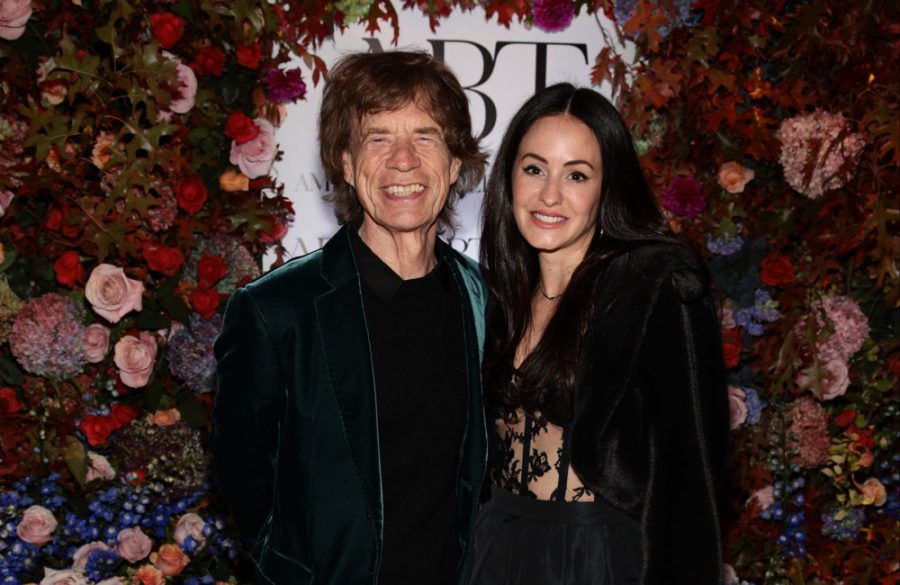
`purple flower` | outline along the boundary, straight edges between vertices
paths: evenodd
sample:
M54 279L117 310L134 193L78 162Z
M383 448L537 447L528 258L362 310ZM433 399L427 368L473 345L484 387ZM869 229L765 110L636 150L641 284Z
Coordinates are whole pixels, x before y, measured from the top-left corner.
M549 32L560 31L566 29L572 21L575 15L574 3L570 0L533 0L532 7L532 13L535 25L542 30Z
M758 336L764 333L765 323L770 323L775 321L781 316L777 308L778 304L776 300L772 299L771 294L767 291L763 289L756 289L754 297L754 304L750 307L735 309L733 312L734 319L737 324L742 327L752 336Z
M706 200L702 191L702 184L692 177L677 176L662 194L661 199L661 204L674 214L690 218L696 218L706 207Z
M221 317L217 315L207 321L195 314L191 316L190 327L180 329L170 340L167 355L170 371L175 376L181 379L191 390L201 393L209 392L214 389L215 371L216 362L213 353L213 344L221 326Z
M83 304L73 299L54 293L49 293L28 301L14 317L9 337L12 353L27 372L38 375L49 377L56 380L62 380L80 373L87 361L83 339L85 328L82 322L86 313Z
M268 88L268 96L271 101L275 103L285 103L297 101L305 96L307 89L306 85L302 79L301 71L298 67L285 71L274 68L268 71L266 75L265 81Z
M745 242L741 236L737 234L731 235L724 235L714 238L711 234L707 234L707 242L706 247L708 251L714 254L727 256L740 250L743 246Z
M746 425L754 425L758 423L761 417L762 411L766 405L760 398L756 390L749 388L743 388L746 396L745 399L745 405L747 409L747 414Z

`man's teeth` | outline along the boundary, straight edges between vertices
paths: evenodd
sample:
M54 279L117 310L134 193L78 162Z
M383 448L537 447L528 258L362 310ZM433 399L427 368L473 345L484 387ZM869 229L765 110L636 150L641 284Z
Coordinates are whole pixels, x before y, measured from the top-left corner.
M385 190L392 195L402 197L408 196L421 191L425 188L423 184L414 184L410 185L395 185L386 187Z
M547 223L557 223L565 220L566 218L563 216L550 216L546 215L536 212L535 211L532 215L540 221Z

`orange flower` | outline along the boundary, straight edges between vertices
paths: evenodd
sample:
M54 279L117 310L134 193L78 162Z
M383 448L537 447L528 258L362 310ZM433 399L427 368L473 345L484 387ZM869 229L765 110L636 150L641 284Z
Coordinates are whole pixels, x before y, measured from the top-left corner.
M228 192L246 191L249 190L249 178L242 173L233 170L229 170L222 173L219 178L219 185L222 190Z
M717 181L720 186L730 193L734 194L743 192L745 185L754 178L755 174L753 170L748 169L735 162L726 162L720 168L717 175Z
M881 506L885 504L886 500L886 490L883 484L878 479L873 477L868 479L859 487L862 495L862 503L865 505Z
M116 141L115 135L107 132L101 132L97 139L92 151L92 163L102 170L106 164L110 159L112 155L112 147Z
M157 411L152 414L148 414L148 421L157 426L164 427L173 425L181 419L181 415L177 408L169 408L171 409Z
M166 544L161 546L158 552L151 555L151 562L167 577L178 575L191 560L177 545L171 544Z
M134 576L134 585L164 585L165 579L161 571L152 565L142 565L136 572Z

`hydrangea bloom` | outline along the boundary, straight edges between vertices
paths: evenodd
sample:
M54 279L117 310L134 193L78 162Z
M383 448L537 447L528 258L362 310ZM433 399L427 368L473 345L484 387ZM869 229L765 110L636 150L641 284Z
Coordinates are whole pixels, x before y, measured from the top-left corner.
M754 299L754 303L751 307L734 309L733 316L735 322L751 335L756 336L761 336L764 332L765 324L776 321L781 315L777 309L779 303L772 298L770 293L762 288L755 291Z
M14 318L10 334L10 344L13 354L26 371L37 375L59 380L71 377L81 372L87 360L83 340L85 328L82 322L85 316L84 306L76 301L55 293L49 293L26 302Z
M814 112L784 120L776 135L781 142L780 162L784 171L785 178L792 188L812 199L816 199L829 190L841 187L848 177L849 173L865 143L863 134L849 132L849 125L842 113L832 114L817 108Z
M575 15L575 8L572 0L533 0L532 5L532 14L534 19L534 23L538 28L548 32L552 32L564 30L570 25Z
M250 281L260 275L260 268L248 249L236 238L223 234L216 234L205 240L200 240L193 250L183 268L183 277L197 284L197 263L205 256L218 256L222 258L228 268L227 275L216 284L215 288L218 292L228 295L232 293L238 285Z
M267 94L268 98L274 103L288 103L297 101L305 96L307 89L306 85L302 78L301 69L295 68L284 71L274 68L267 72L265 80L268 89Z
M785 419L790 423L787 431L789 448L796 450L796 454L791 461L804 468L811 468L820 466L828 460L829 454L830 440L827 429L828 419L827 414L819 402L807 395L792 402L785 415Z
M757 424L761 418L762 411L765 407L765 403L760 398L756 390L751 388L743 388L745 395L745 405L747 409L747 417L745 423L746 425L751 426Z
M839 508L821 515L822 523L822 534L834 540L839 540L848 541L854 539L861 529L864 523L865 517L865 510L861 507L854 507L849 509Z
M692 218L697 217L706 207L707 203L702 191L702 185L695 177L677 176L673 180L662 194L660 199L661 205L676 215Z
M189 328L183 328L173 335L169 343L167 358L170 370L173 375L182 380L193 391L203 393L212 391L214 387L214 379L216 362L213 353L213 344L221 326L221 315L215 315L208 321L203 319L198 315L192 314Z
M743 246L745 242L743 238L738 234L730 235L724 235L714 238L711 234L707 234L707 242L706 247L709 252L718 255L730 255L740 250Z
M818 349L818 357L823 361L838 360L847 361L860 349L869 335L870 327L867 319L856 302L845 296L833 296L822 300L815 309L821 309L835 330ZM817 310L817 322L821 325L821 315Z

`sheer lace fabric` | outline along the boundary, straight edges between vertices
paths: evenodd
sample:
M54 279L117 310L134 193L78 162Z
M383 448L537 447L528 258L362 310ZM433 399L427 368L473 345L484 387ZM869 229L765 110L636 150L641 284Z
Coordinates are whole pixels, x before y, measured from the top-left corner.
M491 448L488 473L492 484L514 494L546 501L594 501L594 495L581 482L570 465L570 428L556 425L539 416L528 415L519 409L514 424L498 416L495 421L495 432L491 434Z

